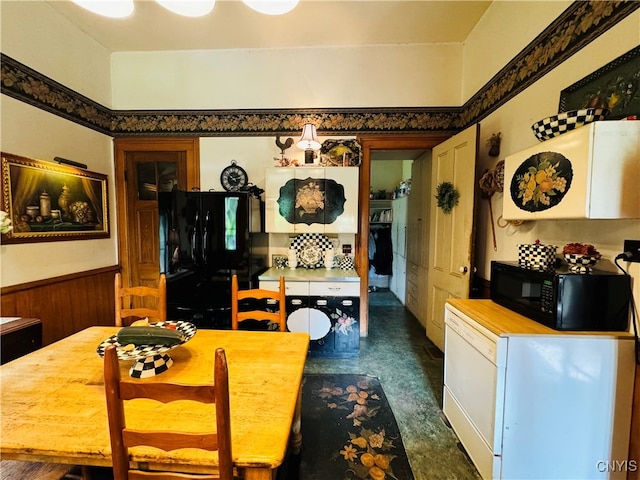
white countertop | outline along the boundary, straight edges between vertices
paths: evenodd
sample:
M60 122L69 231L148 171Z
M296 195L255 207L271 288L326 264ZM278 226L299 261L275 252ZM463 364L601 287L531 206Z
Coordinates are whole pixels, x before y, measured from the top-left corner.
M315 269L299 268L294 269L288 268L276 268L272 267L258 277L260 281L278 281L281 275L285 276L285 281L308 281L329 282L333 281L348 282L358 282L360 279L355 269L344 270L339 268L334 268L329 270L322 268Z

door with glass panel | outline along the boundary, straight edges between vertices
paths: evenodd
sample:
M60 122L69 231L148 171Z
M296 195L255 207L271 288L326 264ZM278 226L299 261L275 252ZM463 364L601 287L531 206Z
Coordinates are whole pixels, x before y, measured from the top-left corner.
M194 139L119 139L115 140L116 154L116 184L118 196L118 219L119 255L125 285L156 285L160 269L159 262L165 245L161 245L159 237L158 193L172 191L173 189L190 190L199 186L198 138Z

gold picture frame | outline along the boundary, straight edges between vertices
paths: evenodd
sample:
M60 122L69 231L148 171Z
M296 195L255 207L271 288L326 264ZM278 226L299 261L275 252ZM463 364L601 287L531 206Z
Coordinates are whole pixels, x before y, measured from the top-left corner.
M109 224L107 175L45 161L33 159L1 152L2 190L1 207L12 221L13 230L1 236L4 244L106 238L110 237Z

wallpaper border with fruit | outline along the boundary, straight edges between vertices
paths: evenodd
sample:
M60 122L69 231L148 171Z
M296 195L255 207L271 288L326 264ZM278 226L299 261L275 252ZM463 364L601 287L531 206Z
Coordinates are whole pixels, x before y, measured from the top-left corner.
M298 133L305 122L315 123L320 134L349 135L391 133L455 133L481 120L640 7L640 1L575 1L536 38L463 105L459 107L345 108L210 110L111 110L47 77L6 55L1 54L1 93L112 137L128 136L268 136Z

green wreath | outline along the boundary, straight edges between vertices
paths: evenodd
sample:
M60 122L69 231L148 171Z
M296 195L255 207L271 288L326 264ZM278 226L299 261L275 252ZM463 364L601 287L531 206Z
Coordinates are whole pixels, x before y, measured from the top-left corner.
M460 195L458 191L454 188L453 184L449 182L443 182L436 186L436 193L435 197L437 200L437 206L442 209L443 213L447 214L450 213L453 207L458 205Z

